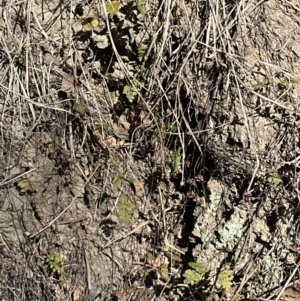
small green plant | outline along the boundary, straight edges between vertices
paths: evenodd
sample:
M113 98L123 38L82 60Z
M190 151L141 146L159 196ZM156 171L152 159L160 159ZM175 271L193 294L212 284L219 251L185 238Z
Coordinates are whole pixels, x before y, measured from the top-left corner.
M279 93L281 98L286 102L290 101L290 90L293 84L299 83L298 82L298 80L294 78L291 78L285 77L278 83L278 87Z
M120 5L120 1L110 1L106 3L106 9L108 13L113 14L117 14L119 10Z
M163 139L161 140L165 140L167 136L170 132L175 132L176 130L176 125L174 124L169 123L165 123L158 129L157 127L154 131L155 138L158 140ZM153 111L154 116L158 118L160 117L158 117L160 113L157 113L157 111Z
M157 106L153 107L152 111L154 116L157 118L161 118L163 115L164 114L163 109L160 105L155 105Z
M282 183L282 179L277 176L269 175L267 177L267 181L272 184L278 185L278 184Z
M184 283L194 285L194 284L199 282L201 280L202 276L194 270L189 269L185 271L183 275L185 279L184 278Z
M111 159L111 164L115 167L119 166L118 165L118 161L116 159L112 158Z
M58 276L60 277L63 273L63 266L65 259L62 253L58 252L54 252L56 253L50 254L47 257L47 261L50 266L50 268L54 274L55 273Z
M134 67L137 72L144 76L146 76L150 75L151 70L150 69L145 67L146 66L141 65L137 65Z
M145 0L136 0L136 4L139 12L141 13L139 14L145 15L147 13L147 9L146 7L147 1Z
M262 93L265 92L266 89L268 93L269 91L270 93L270 83L268 78L266 76L263 80L259 81L256 82L258 83L253 86L254 91Z
M183 275L185 279L184 278L184 282L187 284L191 284L192 285L198 283L202 278L205 273L205 266L198 262L188 262L189 266L193 269L187 269L184 273Z
M218 278L220 282L222 287L225 291L229 291L232 286L232 281L234 277L233 275L233 271L228 267L227 267L219 273Z
M127 98L129 102L132 102L139 93L140 92L144 85L144 83L139 81L135 79L132 79L132 85L128 85L124 86L123 91L124 94Z
M95 168L96 169L100 167L103 163L101 160L98 160L92 164L93 168Z
M200 264L202 263L196 262L190 262L189 264L191 268L192 268L198 272L199 274L203 275L205 273L205 269L204 265Z
M75 111L80 114L84 114L86 110L86 108L85 103L81 102L76 102L73 106L74 111Z
M157 30L162 26L162 23L158 21L154 23L153 26L154 29Z
M139 46L138 51L138 59L141 63L143 61L146 55L148 50L148 46L144 44L143 44Z
M171 248L167 246L164 246L163 249L165 255L171 260L172 260L172 265L176 265L177 263L181 263L182 261L181 255L186 252L185 250L180 248L177 245L176 248Z
M82 23L82 27L84 31L89 31L95 28L99 25L99 19L95 16L89 16L85 18Z
M175 173L180 173L182 171L181 168L182 157L181 152L181 147L180 147L174 151L172 155L172 160L173 168Z
M134 204L129 201L128 202L129 196L125 194L121 194L123 195L120 195L118 204L117 205L118 213L120 220L124 222L128 222L131 218L136 207Z
M36 191L34 187L30 181L26 178L24 178L16 182L16 184L21 193L32 192Z
M128 182L128 181L125 177L124 175L120 174L119 173L116 177L115 181L113 182L113 186L112 190L115 192L117 192L117 191L121 186L124 182Z
M162 280L166 281L167 282L169 278L168 269L168 264L162 264L160 268L160 273Z

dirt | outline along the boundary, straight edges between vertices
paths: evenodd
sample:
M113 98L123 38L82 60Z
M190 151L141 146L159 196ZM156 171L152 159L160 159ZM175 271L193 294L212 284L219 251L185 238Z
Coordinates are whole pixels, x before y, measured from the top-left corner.
M298 300L300 296L298 283L299 249L298 229L299 209L299 58L299 6L297 1L226 2L150 1L146 3L147 13L143 16L143 1L124 1L116 14L108 13L104 2L52 2L3 3L1 7L0 33L1 111L0 212L0 300L216 300ZM97 18L99 25L86 30L82 26L87 18Z

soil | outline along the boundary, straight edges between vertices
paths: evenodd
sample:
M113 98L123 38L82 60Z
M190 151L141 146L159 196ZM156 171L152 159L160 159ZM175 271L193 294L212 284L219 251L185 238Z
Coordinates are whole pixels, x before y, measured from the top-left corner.
M98 300L234 300L238 301L275 300L291 301L300 299L299 256L299 138L300 114L299 107L300 7L297 1L224 2L216 1L114 1L115 12L103 1L36 1L15 2L4 1L0 7L1 136L0 143L0 300Z

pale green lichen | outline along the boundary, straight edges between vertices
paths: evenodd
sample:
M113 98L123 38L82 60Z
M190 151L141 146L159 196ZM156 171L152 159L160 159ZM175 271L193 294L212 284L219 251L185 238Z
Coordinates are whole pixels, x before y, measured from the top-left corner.
M212 229L216 228L216 220L215 215L221 202L222 196L222 187L218 182L214 180L210 180L208 184L211 188L209 198L210 204L208 205L204 202L197 211L195 211L198 217L194 227L193 234L194 235L201 238L203 244L206 244L210 239L213 234Z
M225 249L230 250L236 247L236 246L242 238L245 230L245 225L247 220L246 216L247 212L240 210L236 210L236 211L231 217L230 221L229 221L225 224L223 228L218 231L219 237L219 238L216 242L216 247L219 249Z
M225 222L222 216L222 210L221 206L226 196L226 187L223 187L220 182L212 178L207 184L209 191L209 203L206 205L204 201L195 211L197 218L194 229L193 234L201 239L201 243L194 248L193 254L198 263L199 261L206 266L206 272L212 276L216 274L221 264L232 250L238 250L242 248L245 237L244 232L248 219L246 210L236 209L231 216L229 220Z
M293 264L294 258L290 255L291 251L286 248L289 242L282 246L280 237L286 237L286 234L291 230L289 221L293 215L293 208L288 201L283 201L278 211L278 220L276 224L278 227L276 236L270 231L270 227L266 218L274 209L274 203L267 198L263 203L247 203L241 198L238 204L234 206L230 197L230 189L220 183L218 180L211 178L207 184L207 198L202 197L201 201L194 211L195 223L191 238L191 242L201 242L195 245L192 252L195 261L205 266L205 279L209 280L211 284L219 284L219 287L228 291L232 287L233 275L241 273L249 269L252 265L252 278L255 283L255 288L253 288L257 294L265 293L266 289L271 290L280 284L284 279L284 268L285 264ZM186 282L191 282L195 283L201 279L192 268L186 271ZM224 263L229 264L231 268L224 269ZM266 248L266 244L271 247L276 246L272 249ZM229 206L230 210L226 211Z

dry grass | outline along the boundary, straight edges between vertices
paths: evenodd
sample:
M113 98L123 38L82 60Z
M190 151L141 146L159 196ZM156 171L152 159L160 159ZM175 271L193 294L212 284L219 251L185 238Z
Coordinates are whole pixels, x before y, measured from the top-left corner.
M204 296L209 300L216 294L223 300L240 300L244 297L254 300L279 300L298 269L297 259L291 264L278 255L271 266L265 263L279 251L292 256L287 246L297 244L291 237L297 233L298 201L298 138L296 134L299 116L296 78L298 73L297 55L285 22L290 19L290 31L297 34L299 18L297 4L269 1L177 1L147 2L148 14L143 17L132 12L135 8L133 1L122 2L123 10L115 17L105 11L105 1L49 3L29 1L5 2L1 7L0 36L1 171L0 185L4 209L5 195L10 195L12 219L23 220L13 209L20 199L23 205L18 209L34 216L32 200L49 183L56 178L50 194L56 194L61 205L45 203L54 207L46 220L34 228L14 228L22 236L13 244L7 232L3 230L1 246L15 255L22 254L23 259L12 269L3 250L1 271L11 270L0 288L0 296L7 299L56 300L72 300L74 289L81 288L80 300L99 294L99 300L114 297L106 289L123 296L124 300L136 300L142 296L146 300L196 300ZM220 181L230 197L220 203L220 226L226 224L237 210L248 210L248 218L241 243L219 257L219 272L228 259L235 276L233 289L227 292L217 285L217 270L207 275L207 279L194 286L184 285L182 275L188 262L193 260L194 247L201 244L205 253L203 238L193 236L197 208L203 204L210 205L212 190L207 186L210 180ZM48 228L50 235L62 237L53 230L57 219L74 220L75 204L83 204L90 215L90 223L81 225L90 244L95 243L94 249L86 251L82 244L75 246L80 250L74 255L68 245L73 264L65 275L71 280L59 285L45 266L40 270L33 267L35 262L46 257L40 249L43 239L40 235ZM169 281L162 280L157 266L145 259L146 249L155 257L167 257L160 249L164 245L171 247L172 257L181 246L184 250L183 264L169 264ZM121 227L116 222L120 197L128 194L137 209L129 223ZM110 261L109 282L99 288L96 284L101 273L93 263L96 251ZM42 175L35 191L18 195L15 184L23 178L38 182L36 173ZM99 224L111 223L113 235L108 241L93 242ZM133 259L119 256L119 250L137 241L137 236L144 245ZM101 25L90 33L82 32L81 22L88 15L98 15ZM125 85L134 86L135 82L143 82L144 86L131 104L122 93ZM128 184L133 179L144 185L142 198L136 197ZM280 187L268 183L269 174L284 179ZM173 153L180 151L180 172L175 171ZM74 110L74 103L82 103L87 110L83 115ZM147 45L143 61L138 60L139 45ZM115 182L120 174L127 180L114 191ZM266 280L271 269L279 273L278 279ZM21 274L35 274L22 282ZM99 36L106 41L98 47L97 43ZM68 249L64 242L54 248ZM51 173L41 171L52 164ZM23 249L32 242L36 249ZM72 239L82 241L81 232ZM21 269L23 262L30 262L30 266ZM276 222L271 221L266 217L275 215ZM218 221L219 213L214 212L213 219ZM261 223L263 230L258 229L257 220ZM137 261L142 269L135 267Z

